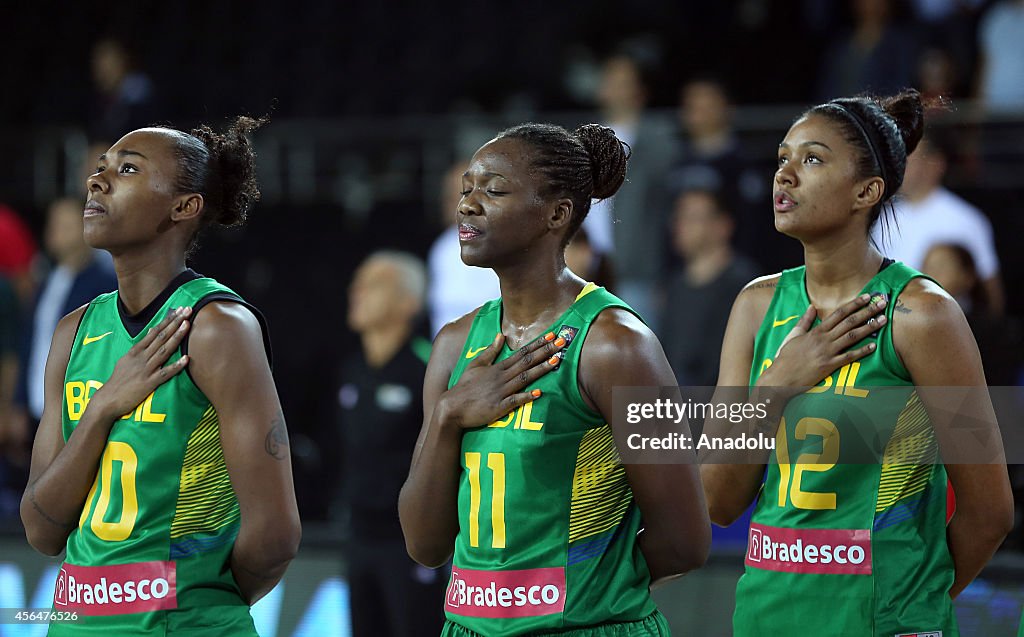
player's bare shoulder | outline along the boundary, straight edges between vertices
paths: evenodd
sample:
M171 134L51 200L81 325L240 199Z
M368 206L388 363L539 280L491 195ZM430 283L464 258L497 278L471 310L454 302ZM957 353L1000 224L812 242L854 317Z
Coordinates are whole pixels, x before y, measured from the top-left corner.
M959 331L969 334L970 330L962 310L956 300L936 283L926 278L915 278L909 282L896 299L892 312L893 341L898 353L902 356L905 351L916 346L927 347L942 335Z
M781 278L781 272L755 278L744 286L739 293L738 298L745 297L752 300L750 302L763 302L766 308L770 301Z
M781 278L781 272L756 278L745 285L739 293L733 306L730 321L741 321L756 332L757 328L763 320Z
M627 309L613 307L604 310L595 318L584 341L580 359L584 366L593 365L601 361L610 362L621 361L638 354L642 356L645 351L651 348L661 348L658 339L648 326L638 317Z
M480 307L466 314L445 324L435 337L432 347L429 366L446 369L449 375L454 369Z

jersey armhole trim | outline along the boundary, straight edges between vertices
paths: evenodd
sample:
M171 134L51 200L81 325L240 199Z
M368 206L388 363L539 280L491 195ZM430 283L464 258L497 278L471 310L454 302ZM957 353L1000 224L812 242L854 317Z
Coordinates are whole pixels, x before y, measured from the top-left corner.
M646 326L647 324L640 315L625 303L611 303L598 311L586 326L585 331L581 336L581 344L578 352L574 360L574 390L570 395L570 399L577 408L582 410L583 414L599 419L605 418L597 409L591 407L584 397L580 374L583 352L587 338L594 323L603 312L613 309L621 309L631 314L639 320ZM581 316L576 312L577 317Z
M273 369L273 355L268 326L265 316L257 308L240 297L226 292L213 292L201 298L194 304L191 319L193 323L199 312L208 304L215 301L226 301L241 305L250 311L256 318L260 326L269 368ZM186 333L179 347L182 355L187 355L190 334ZM185 372L194 387L199 388L186 365Z
M93 303L92 301L86 305L80 316L76 325L73 337L71 349L69 351L69 364L70 362L70 356L73 351L78 340L78 335L79 335L81 326L86 316L93 307Z

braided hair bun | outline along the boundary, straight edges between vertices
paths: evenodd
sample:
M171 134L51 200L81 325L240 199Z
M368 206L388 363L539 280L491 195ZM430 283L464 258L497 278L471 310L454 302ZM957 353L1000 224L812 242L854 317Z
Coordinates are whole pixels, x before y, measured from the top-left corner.
M593 178L593 189L592 198L605 199L614 195L625 180L627 162L630 156L630 150L627 144L619 140L612 129L598 124L587 124L576 129L572 134L585 149L590 159L590 165Z

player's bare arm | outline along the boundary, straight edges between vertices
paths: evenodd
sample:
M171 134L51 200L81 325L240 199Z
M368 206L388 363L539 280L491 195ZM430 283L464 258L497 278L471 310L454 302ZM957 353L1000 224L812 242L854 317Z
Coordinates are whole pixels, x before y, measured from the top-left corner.
M240 509L241 521L231 558L231 567L244 599L251 604L270 591L278 582L298 550L301 528L294 490L286 424L269 366L259 323L249 310L236 303L212 302L196 315L188 351L192 360L190 372L198 387L209 399L219 415L221 441L226 465Z
M757 279L745 287L737 297L730 314L723 342L717 386L721 388L748 386L753 356L754 338L769 305L779 276ZM740 465L710 463L701 465L700 470L711 522L721 526L727 526L733 523L752 503L760 486L765 465ZM728 431L729 423L717 423L709 418L704 431L710 435L722 434Z
M705 562L710 548L711 532L699 471L693 457L675 464L631 464L625 466L626 475L644 521L644 528L639 537L639 544L650 570L652 586L700 567ZM625 310L612 309L602 312L594 322L584 342L579 370L581 394L614 428L613 388L617 386L667 387L676 385L675 377L657 338L637 317Z
M1013 526L1013 501L994 410L987 391L967 392L968 400L958 393L955 406L943 405L943 392L925 390L919 392L936 432L940 450L952 448L956 443L950 432L951 421L957 414L990 427L998 457L989 464L947 464L946 469L956 497L956 511L948 527L948 543L954 560L955 578L950 593L954 598L978 575ZM914 279L899 298L904 311L893 314L893 341L898 354L917 387L985 387L985 377L976 342L959 305L935 283L924 279Z

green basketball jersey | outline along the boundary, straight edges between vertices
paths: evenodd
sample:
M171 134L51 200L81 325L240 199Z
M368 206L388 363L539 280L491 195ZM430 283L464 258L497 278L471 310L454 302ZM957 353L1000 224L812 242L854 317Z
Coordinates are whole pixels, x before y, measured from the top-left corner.
M736 637L797 635L894 637L903 634L955 637L958 631L949 591L954 579L953 563L946 541L947 479L929 418L893 346L891 324L897 297L911 280L923 275L900 263L891 263L870 280L861 292L888 299L886 326L857 346L876 338L878 348L864 358L834 371L816 387L788 402L750 526L745 572L737 586L734 628ZM755 341L751 386L771 363L786 336L809 305L804 267L783 272Z
M79 612L79 622L51 625L49 634L140 635L188 634L255 635L252 619L229 569L229 558L239 526L240 515L220 444L218 414L185 370L159 387L136 408L114 423L98 467L96 479L86 499L77 529L71 532L55 592L54 609ZM63 403L63 434L66 441L79 422L93 393L109 378L118 360L170 311L180 306L194 306L206 297L239 299L232 291L209 278L192 278L172 291L143 329L134 337L127 330L119 312L117 291L99 296L86 308L74 340L65 379ZM181 358L180 350L170 356L168 365Z
M542 398L521 407L497 421L465 432L462 442L458 506L460 525L445 606L447 618L477 633L497 637L643 619L656 610L648 591L651 576L635 539L642 522L613 440L610 424L586 404L578 389L579 353L592 322L606 308L631 308L604 289L588 283L570 308L548 330L567 340L559 367L539 379L527 389L541 388ZM492 342L501 329L501 299L485 303L476 316L448 386L454 386L471 360ZM498 361L514 354L505 346Z

